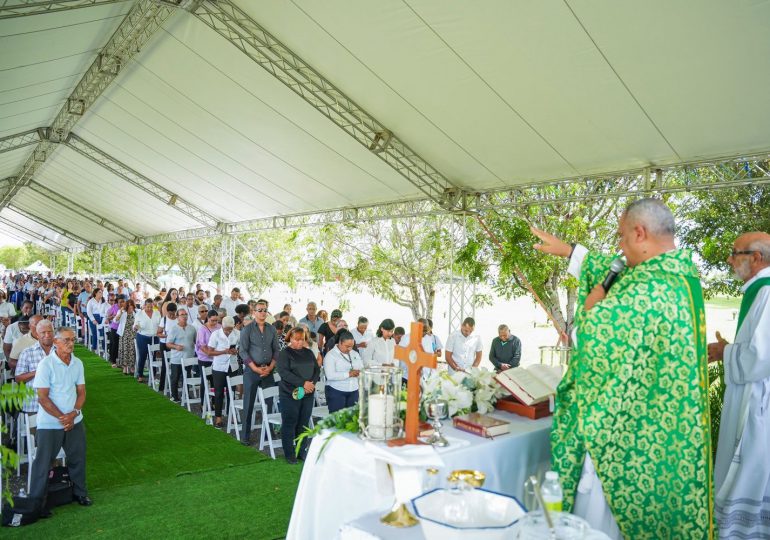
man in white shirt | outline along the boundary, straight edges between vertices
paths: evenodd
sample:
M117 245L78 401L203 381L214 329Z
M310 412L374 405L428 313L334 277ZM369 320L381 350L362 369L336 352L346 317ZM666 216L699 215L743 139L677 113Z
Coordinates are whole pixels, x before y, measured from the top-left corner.
M364 363L368 365L371 353L369 346L374 338L372 331L368 328L369 322L367 318L361 315L358 319L357 325L351 331L359 353Z
M742 234L736 240L728 261L733 268L736 277L745 282L742 288L744 295L740 310L735 343L729 344L717 334L718 342L708 344L709 361L723 361L726 389L721 417L714 475L715 508L720 538L770 538L770 523L766 516L770 514L770 460L767 455L770 444L770 329L770 234L759 232Z
M22 305L22 310L19 319L8 327L3 338L3 352L6 358L10 358L10 355L13 343L22 335L18 324L22 317L28 321L30 316L32 315L32 302L24 302Z
M30 318L22 317L17 322L22 335L14 340L11 351L7 357L9 369L15 369L21 354L25 349L35 345L38 339L36 326L43 318L39 315L35 315Z
M233 317L236 315L235 308L238 304L243 303L240 299L240 290L238 287L234 287L231 291L230 297L222 300L220 307L226 309L228 316Z
M179 402L179 385L181 378L181 366L183 358L195 358L195 343L197 336L197 331L188 321L189 316L187 310L181 310L177 313L176 324L168 329L166 337L166 346L170 351L171 376L170 378L172 401Z
M478 367L481 360L482 352L482 342L480 336L474 333L475 321L472 317L467 317L462 324L460 330L454 332L450 335L446 345L446 360L451 372L460 371L464 371L473 367Z

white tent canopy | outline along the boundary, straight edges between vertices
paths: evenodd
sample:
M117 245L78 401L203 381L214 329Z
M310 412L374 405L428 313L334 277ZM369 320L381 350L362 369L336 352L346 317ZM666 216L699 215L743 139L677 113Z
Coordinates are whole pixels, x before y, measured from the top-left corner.
M49 272L52 270L40 261L38 260L25 268L24 271L28 273L44 273Z
M458 0L346 1L236 0L238 6L393 133L456 187L479 190L770 151L770 71L764 68L770 53L770 1L647 2L574 0L462 2ZM82 140L224 223L426 197L416 186L190 12L179 9L163 25L71 129ZM26 186L0 212L2 227L18 224L15 234L57 248L126 240L126 236L141 237L199 227L202 223L141 190L69 146L57 145ZM127 1L68 11L0 20L0 139L50 124L81 77L135 2ZM0 154L0 179L16 176L35 147L30 145ZM50 194L51 190L114 223L105 227Z

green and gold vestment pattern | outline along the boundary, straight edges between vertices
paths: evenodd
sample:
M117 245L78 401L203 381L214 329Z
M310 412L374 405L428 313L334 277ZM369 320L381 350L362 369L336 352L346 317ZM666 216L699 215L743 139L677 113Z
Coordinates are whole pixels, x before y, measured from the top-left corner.
M579 307L577 317L577 348L559 389L551 439L554 466L562 478L566 509L571 511L586 452L590 453L608 503L625 539L701 539L713 536L712 472L704 305L698 274L688 251L673 250L624 271L604 299L587 312ZM583 305L587 293L607 275L612 257L589 254L582 264L579 306Z

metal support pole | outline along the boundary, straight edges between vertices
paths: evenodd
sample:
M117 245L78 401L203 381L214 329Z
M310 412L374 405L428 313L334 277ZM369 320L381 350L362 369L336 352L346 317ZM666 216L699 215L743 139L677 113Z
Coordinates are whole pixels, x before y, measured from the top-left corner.
M463 320L468 316L475 317L474 297L475 293L475 285L468 283L466 274L454 264L458 248L467 242L467 217L463 215L458 215L452 221L449 229L452 240L451 259L449 282L449 301L448 330L449 334L460 328Z
M49 267L51 271L52 275L56 275L56 255L52 253L52 254L49 255Z
M93 252L93 270L94 278L99 278L102 274L102 247L97 247Z
M235 247L236 239L232 236L222 235L220 255L221 270L220 275L220 290L223 295L228 293L236 279L235 272Z
M74 274L74 252L68 250L67 255L67 265L66 274L68 277Z

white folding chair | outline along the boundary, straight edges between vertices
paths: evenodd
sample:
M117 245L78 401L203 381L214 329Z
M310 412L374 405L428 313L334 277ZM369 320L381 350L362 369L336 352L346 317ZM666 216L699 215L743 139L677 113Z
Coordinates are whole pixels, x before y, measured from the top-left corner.
M164 394L170 397L174 395L173 394L171 388L171 364L170 351L163 351L163 361L165 365L165 379Z
M152 345L148 345L148 357L147 361L149 374L148 377L148 384L153 390L157 390L159 387L159 383L155 374L155 368L159 369L158 375L162 366L162 360L158 359L158 355L156 355L160 350L160 344L154 344Z
M96 325L97 344L97 348L96 353L103 358L108 359L107 334L108 334L107 325L104 321Z
M204 374L203 378L204 388L203 395L205 399L203 398L201 415L207 424L213 425L213 402L215 394L214 389L209 386L209 378L212 373L212 369L211 365L206 367L201 367Z
M320 381L315 385L314 400L314 406L311 413L311 425L314 418L321 419L329 415L329 410L326 404L324 391L325 389L325 382Z
M238 411L243 411L244 407L243 396L236 400L236 392L238 387L243 385L243 374L236 376L226 376L229 397L226 433L233 431L236 438L239 437L241 429L240 415Z
M279 397L278 396L279 391L277 385L266 389L258 388L258 394L262 412L262 426L260 432L260 437L259 450L261 451L266 444L269 449L271 458L275 460L275 455L274 448L279 448L283 445L280 440L274 441L272 435L270 428L270 424L280 426L282 421L280 412L268 412L266 400L272 398L273 400L273 411L277 410Z
M202 400L198 397L200 393L200 386L201 382L199 377L190 377L187 373L187 367L198 366L198 361L197 357L182 359L181 369L183 382L182 386L181 405L186 406L189 412L191 412L190 404L198 404ZM196 397L191 397L191 389Z

